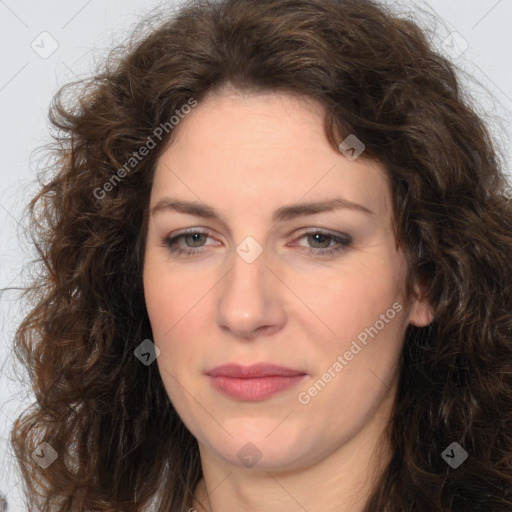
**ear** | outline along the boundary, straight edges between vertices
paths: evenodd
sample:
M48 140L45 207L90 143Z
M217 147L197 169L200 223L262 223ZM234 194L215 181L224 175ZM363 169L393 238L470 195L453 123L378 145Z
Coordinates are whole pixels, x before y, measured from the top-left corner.
M414 298L412 299L409 320L410 324L419 327L424 327L431 323L433 319L432 309L426 298L425 299L423 289L416 285L414 286Z

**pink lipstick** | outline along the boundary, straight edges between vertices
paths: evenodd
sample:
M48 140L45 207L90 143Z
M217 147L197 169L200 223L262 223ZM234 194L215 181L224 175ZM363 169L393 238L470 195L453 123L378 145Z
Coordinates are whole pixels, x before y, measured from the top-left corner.
M304 372L268 363L259 363L248 366L243 366L235 364L228 364L217 367L207 373L214 388L219 391L231 397L239 400L254 401L264 400L278 393L286 390L296 385L303 380L306 375Z

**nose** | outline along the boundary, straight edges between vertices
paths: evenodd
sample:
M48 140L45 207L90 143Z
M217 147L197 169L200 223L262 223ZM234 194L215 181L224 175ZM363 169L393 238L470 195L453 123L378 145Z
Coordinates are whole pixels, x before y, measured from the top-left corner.
M286 322L286 313L283 301L283 284L276 276L276 269L272 268L264 250L259 257L250 263L234 251L232 259L232 267L217 288L218 297L216 303L216 321L220 329L239 339L251 340L261 335L271 335L283 328Z

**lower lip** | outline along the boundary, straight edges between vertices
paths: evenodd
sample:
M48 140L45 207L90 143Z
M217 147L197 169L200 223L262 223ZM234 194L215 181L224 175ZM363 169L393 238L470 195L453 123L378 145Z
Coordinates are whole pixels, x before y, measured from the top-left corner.
M271 376L256 378L235 378L223 376L210 377L213 387L219 391L229 396L239 400L256 401L266 399L278 393L286 390L296 385L306 377L306 375L298 375L296 376Z

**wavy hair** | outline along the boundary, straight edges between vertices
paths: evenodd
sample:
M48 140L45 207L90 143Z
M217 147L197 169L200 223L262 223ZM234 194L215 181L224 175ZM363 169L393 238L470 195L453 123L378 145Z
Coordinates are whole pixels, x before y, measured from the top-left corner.
M407 297L413 297L419 284L435 318L427 328L408 327L401 357L396 406L388 429L393 455L367 501L364 512L511 512L512 506L512 215L509 184L494 140L462 91L454 66L433 48L418 23L398 15L374 0L205 0L186 3L154 26L150 23L110 53L92 77L65 85L54 96L49 115L54 132L50 150L55 159L26 210L40 272L25 292L31 307L15 334L15 354L28 370L37 401L14 422L11 437L30 509L44 512L97 511L141 511L151 504L156 511L186 512L202 472L197 441L183 424L167 396L156 365L144 366L134 355L134 348L153 335L144 302L142 272L149 199L156 160L173 138L173 130L167 130L143 159L129 160L192 98L198 102L229 85L246 92L279 91L314 98L325 107L325 136L335 150L344 138L353 133L367 146L362 157L381 162L390 178L397 245L403 248L408 259ZM59 457L43 471L30 455L42 440L48 442ZM468 458L455 470L444 461L441 453L455 441L468 452Z

